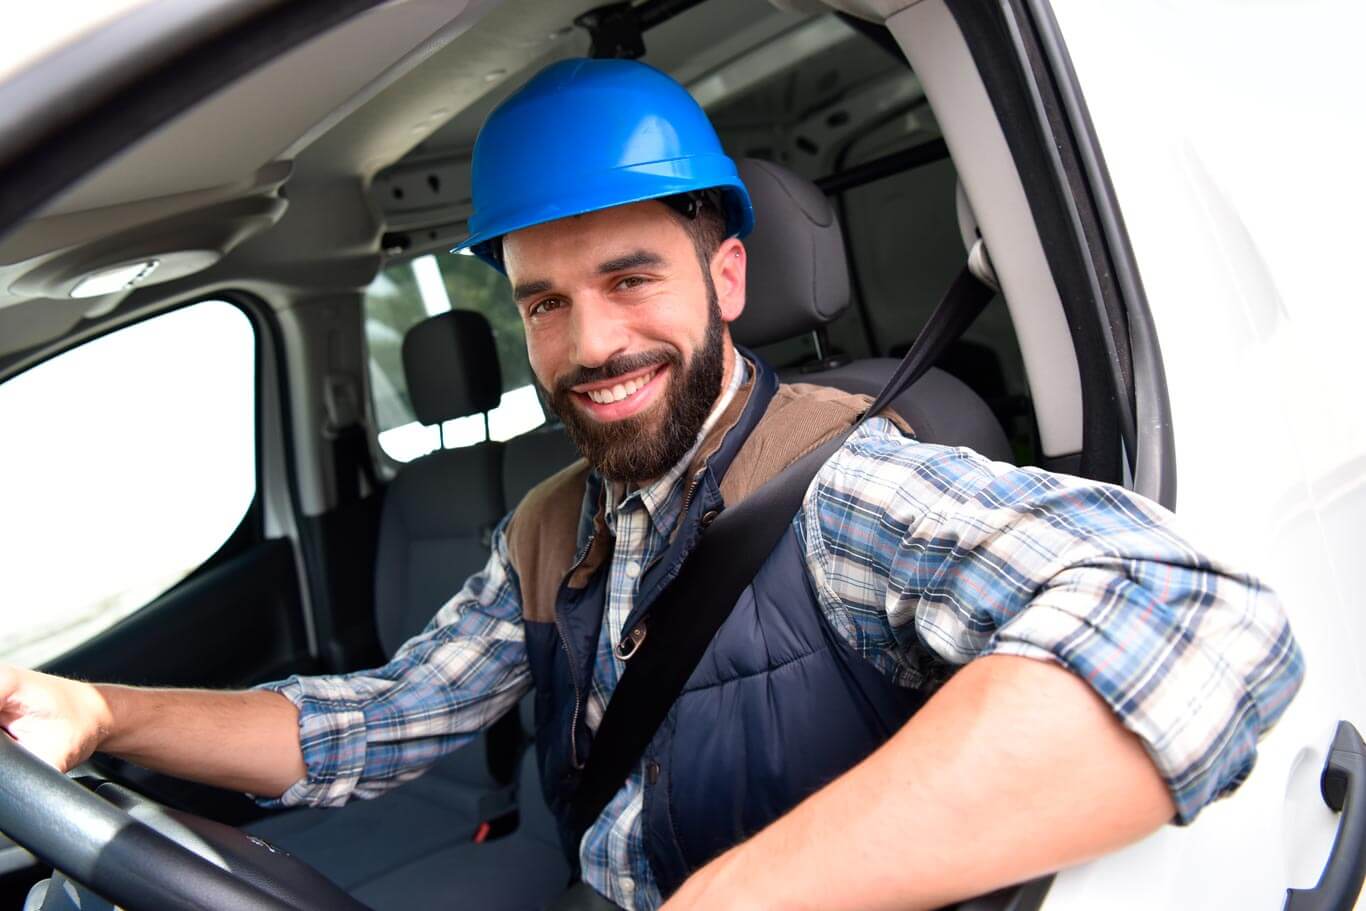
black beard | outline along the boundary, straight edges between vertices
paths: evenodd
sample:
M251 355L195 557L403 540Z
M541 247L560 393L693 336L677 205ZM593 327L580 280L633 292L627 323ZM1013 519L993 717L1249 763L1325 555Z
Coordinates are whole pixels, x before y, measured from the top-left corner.
M709 295L709 318L703 344L684 369L680 353L674 347L615 358L596 368L581 368L558 380L554 393L548 396L551 407L562 420L570 438L582 456L606 480L635 483L657 479L677 463L693 445L720 392L723 373L724 326L713 290ZM571 387L582 383L599 382L656 365L669 367L672 374L663 406L651 408L647 413L605 424L585 415L573 401Z

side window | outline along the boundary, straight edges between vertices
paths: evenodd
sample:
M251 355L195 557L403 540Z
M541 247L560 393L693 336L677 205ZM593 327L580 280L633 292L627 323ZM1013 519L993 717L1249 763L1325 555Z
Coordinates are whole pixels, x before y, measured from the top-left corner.
M0 384L0 426L5 427L5 444L0 447L0 566L0 660L32 667L59 655L117 622L171 588L215 553L242 523L256 493L256 344L252 324L239 308L221 301L206 301L146 320L77 346Z
M447 422L439 429L416 422L402 366L401 347L404 334L419 321L454 308L480 311L491 323L501 367L503 395L499 406L488 414L488 437L502 441L544 424L545 418L526 357L522 323L505 280L471 255L426 255L384 269L366 291L364 302L370 376L381 447L393 459L406 462L440 447L468 446L486 439L484 417L473 415Z

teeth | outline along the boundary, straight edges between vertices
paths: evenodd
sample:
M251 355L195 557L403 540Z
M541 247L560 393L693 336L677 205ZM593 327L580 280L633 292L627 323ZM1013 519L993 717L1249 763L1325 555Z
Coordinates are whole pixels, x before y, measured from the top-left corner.
M643 376L603 389L590 390L586 393L590 399L599 404L608 404L622 400L633 394L648 383L656 373L652 372Z

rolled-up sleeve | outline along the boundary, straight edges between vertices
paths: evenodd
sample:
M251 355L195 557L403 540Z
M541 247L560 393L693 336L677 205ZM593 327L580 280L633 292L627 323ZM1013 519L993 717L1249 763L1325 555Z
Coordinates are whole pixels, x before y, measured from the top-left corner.
M914 442L876 420L862 428L819 474L808 495L802 521L823 599L841 599L857 613L875 611L889 623L888 641L903 664L923 663L926 653L950 668L991 653L1019 655L1059 663L1087 682L1144 744L1170 790L1181 822L1191 821L1202 807L1241 784L1254 763L1257 740L1281 715L1301 683L1304 662L1276 596L1257 580L1197 552L1173 528L1172 513L1123 488L989 461L967 450Z
M308 774L275 800L261 800L262 804L338 806L353 797L370 798L421 774L442 755L468 742L512 707L530 687L518 587L507 561L504 526L495 530L491 558L436 615L424 631L404 644L389 663L376 669L335 676L294 677L260 687L281 693L298 708L300 743Z

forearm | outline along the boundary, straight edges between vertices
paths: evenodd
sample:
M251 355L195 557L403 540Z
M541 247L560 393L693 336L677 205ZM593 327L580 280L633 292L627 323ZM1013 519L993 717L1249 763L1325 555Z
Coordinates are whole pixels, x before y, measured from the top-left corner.
M669 907L748 907L884 909L934 908L1088 859L1143 836L1174 816L1174 807L1166 786L1142 746L1083 681L1061 668L1029 659L999 656L980 659L961 670L909 723L878 751L749 841L736 848L684 888Z
M99 684L95 688L108 708L102 726L99 750L166 774L266 797L276 797L305 774L298 733L298 711L288 699L272 691L213 691L138 688Z

